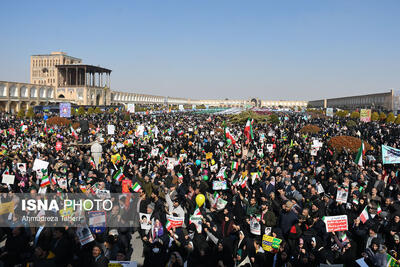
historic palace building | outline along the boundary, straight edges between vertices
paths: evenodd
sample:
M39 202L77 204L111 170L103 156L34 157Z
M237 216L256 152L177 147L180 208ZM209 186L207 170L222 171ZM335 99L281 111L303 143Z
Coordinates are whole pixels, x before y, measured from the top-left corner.
M126 105L131 103L140 104L161 104L206 105L212 107L245 107L249 106L268 107L306 107L307 101L271 101L252 98L247 100L196 100L185 98L180 98L165 96L160 96L123 92L111 88L111 70L103 67L84 64L81 59L70 56L63 52L53 52L49 54L37 55L32 55L30 59L30 83L24 83L4 81L0 81L0 111L16 112L21 109L25 110L32 106L39 105L51 105L52 103L69 102L78 105L111 105L122 104Z

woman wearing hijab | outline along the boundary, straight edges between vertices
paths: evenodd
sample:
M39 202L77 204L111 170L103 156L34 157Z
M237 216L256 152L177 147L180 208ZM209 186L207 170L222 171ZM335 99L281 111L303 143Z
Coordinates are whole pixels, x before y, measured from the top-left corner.
M241 266L245 266L246 264L250 263L250 259L248 254L249 248L248 240L245 236L242 230L239 231L239 236L238 240L235 241L235 253L236 265L237 267Z

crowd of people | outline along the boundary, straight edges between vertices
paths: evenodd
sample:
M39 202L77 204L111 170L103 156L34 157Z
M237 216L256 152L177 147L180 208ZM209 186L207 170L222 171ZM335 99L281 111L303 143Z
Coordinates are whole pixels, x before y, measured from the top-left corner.
M377 122L359 123L353 127L346 127L346 119L330 118L315 118L303 113L278 113L279 122L274 124L263 122L231 123L228 115L212 115L189 112L146 114L132 114L128 120L123 113L105 113L70 120L87 120L90 126L88 142L98 141L103 149L101 160L94 164L90 145L81 144L82 136L78 130L72 134L71 126L48 125L43 118L21 119L9 114L1 114L0 127L1 159L1 172L16 176L14 184L1 184L0 193L36 193L43 190L38 172L32 170L35 158L48 162L47 174L57 182L46 185L46 193L80 193L95 194L94 187L114 193L128 193L130 200L121 204L132 217L106 215L116 226L120 221L125 227L107 227L102 233L92 233L94 240L82 245L74 227L27 227L14 221L10 227L0 228L0 235L5 242L0 251L0 262L5 266L25 265L34 266L106 266L109 261L130 261L134 249L132 235L137 232L143 244L144 266L316 266L323 264L343 264L347 266L359 266L355 261L361 258L370 266L387 266L388 261L400 258L400 191L397 165L383 165L381 161L381 144L399 148L399 126ZM355 162L356 155L345 150L338 151L328 146L329 138L341 135L360 137L372 146L363 158L361 166ZM349 229L339 232L326 232L325 216L347 215ZM314 134L302 134L299 130L307 124L317 125L322 131ZM345 202L336 201L337 191L344 189L349 193ZM311 153L311 144L317 139L321 145L315 153ZM266 247L265 236L271 237L278 245ZM109 135L107 125L115 125L115 132ZM26 170L20 171L19 163L26 163ZM9 214L3 214L2 220L11 220ZM367 220L359 216L365 209ZM119 170L124 174L114 179ZM142 227L150 222L151 227Z

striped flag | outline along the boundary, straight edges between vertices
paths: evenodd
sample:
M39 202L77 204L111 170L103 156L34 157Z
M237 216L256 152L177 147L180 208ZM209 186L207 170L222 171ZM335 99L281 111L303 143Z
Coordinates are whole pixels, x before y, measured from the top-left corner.
M78 139L78 134L77 133L72 126L73 125L70 125L71 135L76 139Z
M86 193L87 189L88 188L84 185L80 185L80 187L79 187L82 192L85 193Z
M252 125L254 120L250 120L250 117L247 122L244 130L244 134L247 138L246 143L248 144L252 139L253 141L254 137Z
M140 192L141 191L141 187L138 183L137 181L132 187L131 187L134 192Z
M361 141L361 145L358 151L355 161L356 164L360 166L363 166L362 158L364 154L365 156L365 147L363 141Z
M368 210L367 212L367 207L365 207L359 217L360 219L363 223L363 224L369 219Z
M240 186L243 188L246 187L248 178L247 175L241 182Z
M239 165L238 162L232 162L231 169L232 171L233 169L238 170Z
M177 177L180 179L183 179L183 175L181 173L177 173Z
M9 175L10 174L9 169L8 165L3 173L4 176L4 174Z
M198 206L196 204L196 208L193 214L193 216L197 216L201 215L201 212Z
M239 179L235 179L232 181L232 185L235 186L239 186L241 183Z
M40 187L44 187L50 185L50 181L48 175L47 176L47 171L46 169L44 173L44 170L42 170L43 176L41 180L41 182Z
M378 216L382 211L381 207L378 203L377 212Z
M119 182L123 181L121 180L126 176L123 174L123 170L121 169L117 171L113 177L113 178Z
M168 218L167 217L166 228L169 232L172 228L172 225Z
M90 157L89 162L91 166L95 169L96 169L96 165L92 157Z
M53 185L56 185L57 183L57 179L56 181L55 175L51 175L51 181Z

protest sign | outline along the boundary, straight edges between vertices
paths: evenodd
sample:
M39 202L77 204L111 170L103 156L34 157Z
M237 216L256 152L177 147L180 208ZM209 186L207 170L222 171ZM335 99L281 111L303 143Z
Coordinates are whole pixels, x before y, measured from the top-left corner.
M366 122L370 122L371 120L371 109L361 109L360 112L360 121Z
M127 106L127 112L131 113L135 113L135 104L133 103L129 103Z
M273 153L274 152L273 145L274 144L267 144L267 149L269 153Z
M106 226L106 212L102 211L90 211L88 212L89 222L89 227L92 232L96 234L105 232Z
M325 223L326 227L326 231L328 232L347 231L348 229L348 222L347 215L341 215L337 216L326 216L322 219Z
M218 164L216 164L211 166L210 167L210 171L212 172L216 172L218 169Z
M71 116L71 104L69 103L60 103L59 105L60 113L60 117L70 118Z
M14 203L13 201L9 201L9 202L0 203L0 215L6 214L9 213L13 213L14 211Z
M190 216L189 221L189 223L193 223L195 225L198 232L199 233L201 233L202 229L202 218L201 216L197 216L193 215L194 216Z
M57 140L55 148L57 152L61 150L62 148L62 142L58 141Z
M74 212L73 208L71 207L73 206L68 206L66 207L65 207L59 211L61 217L67 219L67 218L71 218Z
M331 117L333 117L333 108L326 108L326 116Z
M228 189L226 180L222 181L220 181L214 180L213 183L213 190L224 190Z
M339 203L346 203L348 198L348 189L346 188L338 188L337 191L336 201Z
M176 159L174 158L168 158L167 169L168 170L173 170L174 168Z
M35 159L32 169L34 171L45 169L47 169L47 168L49 164L49 162L38 159Z
M151 156L154 157L158 156L159 150L159 148L153 148L151 151Z
M2 177L2 183L4 183L10 185L14 184L15 176L16 175L11 175L3 174Z
M262 242L262 249L263 247L264 251L273 252L277 252L279 248L282 241L281 239L275 238L271 236L265 235L263 235Z
M94 238L89 228L90 227L84 226L86 227L81 227L77 228L76 233L76 234L81 245L82 246L95 240L94 239Z
M28 164L24 163L18 163L17 166L18 170L23 174L27 173L26 172L26 165Z
M107 134L110 135L114 135L115 131L115 125L107 125Z
M383 145L382 146L382 160L383 164L393 164L400 163L400 149L398 149L391 147Z
M320 194L325 192L323 186L319 183L317 183L317 193Z
M166 216L168 221L170 222L172 228L173 227L182 227L184 221L184 217L176 217L169 215Z
M150 230L152 226L152 220L150 219L151 215L152 214L140 213L139 214L139 219L141 227L141 229L146 230Z
M250 232L255 235L261 235L261 226L258 220L256 219L258 218L252 217L250 221Z

